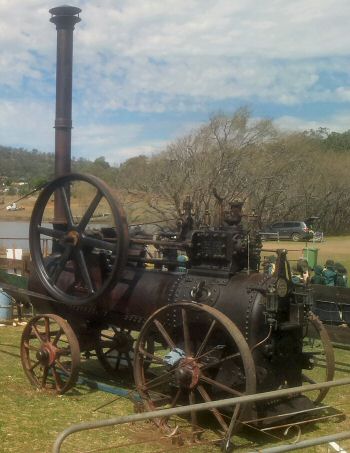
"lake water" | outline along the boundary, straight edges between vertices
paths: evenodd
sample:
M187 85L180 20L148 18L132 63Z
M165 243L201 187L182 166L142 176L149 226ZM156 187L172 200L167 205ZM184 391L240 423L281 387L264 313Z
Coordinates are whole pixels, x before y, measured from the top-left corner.
M29 250L29 243L28 239L29 235L29 222L23 221L24 222L18 221L14 222L10 221L0 221L0 248L21 248L25 250Z
M29 221L0 221L0 248L20 248L24 250L29 250ZM94 226L95 228L99 228L107 225L95 223ZM44 223L43 226L47 226L52 228L52 224L48 224Z

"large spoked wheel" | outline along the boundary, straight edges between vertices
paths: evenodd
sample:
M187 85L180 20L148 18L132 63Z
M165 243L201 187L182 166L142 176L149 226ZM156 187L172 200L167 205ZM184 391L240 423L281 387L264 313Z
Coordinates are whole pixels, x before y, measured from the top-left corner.
M57 178L49 183L40 194L33 210L30 225L30 250L34 266L41 282L52 297L65 303L79 305L94 302L115 285L123 270L126 261L128 245L128 229L123 209L112 195L107 185L99 179L90 175L71 174ZM101 221L103 217L107 217L110 227L106 237L94 229L94 221ZM55 241L55 249L49 260L44 258L49 240ZM59 199L62 212L55 214L57 219L53 220L53 197ZM54 226L50 223L54 221Z
M134 354L134 346L138 332L118 327L113 325L110 325L105 328L99 329L97 333L96 346L96 354L100 362L107 372L113 377L118 377L122 373L126 371L131 372L133 371ZM146 351L152 355L154 351L154 344L153 340L149 340L146 345Z
M78 341L72 329L67 322L67 321L57 315L49 314L32 317L24 329L21 340L21 360L24 371L32 385L39 389L53 391L59 394L63 394L75 385L78 376L80 360L80 350Z
M253 359L245 339L231 320L214 308L191 302L182 302L164 307L154 313L146 322L141 331L135 346L134 375L136 386L147 410L204 402L248 394L256 393L256 377ZM216 409L211 411L223 431L227 432L231 416ZM155 340L154 353L149 353L146 349L146 345L150 338ZM197 413L191 412L192 430L198 428ZM157 425L166 426L167 420L157 420ZM236 416L245 409L236 407L234 411Z
M328 334L323 324L316 315L310 312L308 316L308 321L303 342L303 352L309 354L309 369L303 369L303 382L310 384L334 380L335 364L334 351ZM328 393L329 389L321 389L314 392L308 392L308 396L316 403L321 403Z

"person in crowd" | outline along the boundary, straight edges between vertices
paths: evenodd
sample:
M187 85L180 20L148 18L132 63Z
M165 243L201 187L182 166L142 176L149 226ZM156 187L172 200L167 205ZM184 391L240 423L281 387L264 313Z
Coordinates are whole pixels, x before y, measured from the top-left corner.
M302 283L308 283L310 280L310 270L307 259L301 258L300 258L297 263L297 271L299 272L300 278Z
M335 286L336 284L337 273L336 273L334 265L334 261L330 259L326 261L322 274L325 280L325 285L328 286Z
M323 275L323 267L320 265L316 265L314 269L314 274L311 278L311 283L314 284L325 285L325 279Z
M297 266L293 266L291 270L291 279L294 284L298 284L303 283L300 273L298 270Z
M268 275L272 275L275 271L275 269L276 257L273 255L269 256L265 256L262 263L263 272Z
M336 274L336 277L335 286L343 287L347 287L348 285L347 270L341 263L337 262L334 266Z

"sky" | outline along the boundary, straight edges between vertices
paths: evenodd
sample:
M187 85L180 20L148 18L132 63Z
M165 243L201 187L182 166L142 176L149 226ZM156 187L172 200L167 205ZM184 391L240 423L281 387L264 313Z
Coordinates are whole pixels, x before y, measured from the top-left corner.
M164 149L168 143L198 127L217 113L231 114L240 106L248 106L254 118L270 118L282 129L302 130L327 126L332 131L350 130L350 35L349 30L350 0L75 0L71 5L81 8L81 20L74 32L73 107L72 156L94 159L103 155L110 164L118 164L129 158L143 154L150 155ZM56 0L0 0L0 145L54 152L56 36L55 26L49 22L49 8L63 4Z

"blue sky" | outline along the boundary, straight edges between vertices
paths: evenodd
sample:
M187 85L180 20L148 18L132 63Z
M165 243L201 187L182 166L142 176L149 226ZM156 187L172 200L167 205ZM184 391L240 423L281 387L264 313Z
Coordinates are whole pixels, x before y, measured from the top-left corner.
M350 38L348 23L350 15L350 0L147 0L76 0L73 5L82 8L82 22L77 25L74 37L73 156L93 159L103 155L111 163L119 163L138 154L151 154L166 148L167 143L199 126L217 112L231 113L243 104L249 106L254 117L271 117L279 127L286 129L304 129L322 126L338 131L350 129ZM48 9L61 3L51 0L0 0L0 144L53 152L54 134L56 35L55 27L49 21Z

